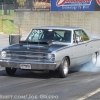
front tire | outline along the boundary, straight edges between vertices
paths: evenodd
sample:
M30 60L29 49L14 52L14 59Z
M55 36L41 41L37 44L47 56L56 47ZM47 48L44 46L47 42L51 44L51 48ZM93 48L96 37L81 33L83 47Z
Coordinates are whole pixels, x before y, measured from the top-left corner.
M6 69L6 73L9 75L14 75L16 71L16 68L4 68Z
M67 77L69 70L69 62L67 57L65 57L62 61L58 69L58 73L61 78L63 78Z

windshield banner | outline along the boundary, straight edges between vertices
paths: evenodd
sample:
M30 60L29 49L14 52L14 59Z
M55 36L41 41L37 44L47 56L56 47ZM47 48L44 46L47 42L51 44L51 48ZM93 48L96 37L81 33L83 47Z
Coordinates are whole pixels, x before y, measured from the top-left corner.
M94 11L94 1L96 0L51 0L51 11Z

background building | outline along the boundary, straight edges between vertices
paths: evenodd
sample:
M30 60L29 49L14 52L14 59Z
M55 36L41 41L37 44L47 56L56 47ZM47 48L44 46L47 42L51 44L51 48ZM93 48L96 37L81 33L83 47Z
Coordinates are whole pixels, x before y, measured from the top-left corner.
M82 27L88 30L90 32L88 33L97 34L99 35L100 30L99 25L100 27L100 4L99 0L84 0L80 2L77 0L78 1L72 0L74 1L70 0L69 1L68 3L66 0L0 0L0 5L1 3L0 9L2 10L3 8L3 13L1 10L1 17L3 14L3 19L5 18L4 16L12 15L12 19L15 26L13 27L16 27L12 30L17 30L13 32L17 33L19 29L20 26L21 33L26 33L30 31L30 29L39 26L45 26L49 25L49 26L53 25L62 26L73 26Z

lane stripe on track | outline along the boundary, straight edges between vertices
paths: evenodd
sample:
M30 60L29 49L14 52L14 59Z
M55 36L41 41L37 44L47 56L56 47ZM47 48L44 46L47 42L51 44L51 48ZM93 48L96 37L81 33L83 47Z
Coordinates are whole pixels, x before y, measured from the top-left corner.
M100 88L98 88L98 89L82 97L76 100L84 100L100 92Z

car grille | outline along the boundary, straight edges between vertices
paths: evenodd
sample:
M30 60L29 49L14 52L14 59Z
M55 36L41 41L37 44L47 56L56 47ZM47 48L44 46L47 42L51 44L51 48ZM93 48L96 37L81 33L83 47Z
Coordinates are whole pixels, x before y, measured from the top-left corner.
M38 53L34 52L36 53L30 52L7 52L7 58L9 58L13 60L26 61L35 61L39 62L40 61L44 61L46 55L42 53Z

